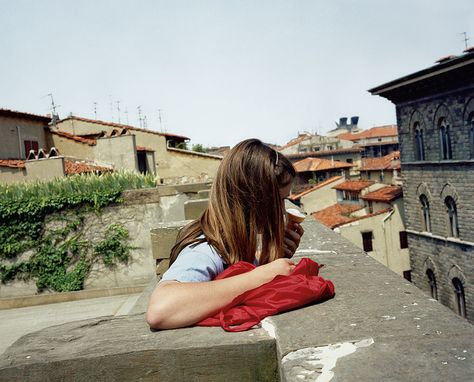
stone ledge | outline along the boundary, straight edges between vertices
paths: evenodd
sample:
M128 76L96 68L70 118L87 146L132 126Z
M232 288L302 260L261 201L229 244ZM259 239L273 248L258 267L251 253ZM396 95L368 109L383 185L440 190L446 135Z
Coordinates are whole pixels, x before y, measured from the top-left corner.
M316 222L306 220L304 224L306 233L296 258L306 256L326 265L321 269L321 275L332 280L336 287L335 299L265 319L263 328L241 333L227 333L219 328L189 328L169 331L149 332L142 315L84 321L49 328L23 337L10 347L0 359L0 379L35 380L147 380L158 379L162 381L194 380L203 381L253 381L278 380L289 381L312 380L323 374L326 381L333 373L332 381L402 381L413 380L422 381L443 380L474 381L474 327L395 273L386 268L339 235ZM144 311L145 306L141 303L134 312Z

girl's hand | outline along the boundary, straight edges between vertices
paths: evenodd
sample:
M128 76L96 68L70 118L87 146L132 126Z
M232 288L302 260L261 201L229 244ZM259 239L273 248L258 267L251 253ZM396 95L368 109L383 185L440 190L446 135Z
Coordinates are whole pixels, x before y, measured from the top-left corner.
M296 251L299 245L301 238L304 233L304 230L300 224L293 222L289 222L285 231L284 244L284 256L287 258L291 258Z
M262 265L258 267L251 272L255 272L261 280L262 284L273 280L276 276L281 275L288 275L292 272L295 267L295 263L291 260L285 258L281 258L273 261L269 263Z

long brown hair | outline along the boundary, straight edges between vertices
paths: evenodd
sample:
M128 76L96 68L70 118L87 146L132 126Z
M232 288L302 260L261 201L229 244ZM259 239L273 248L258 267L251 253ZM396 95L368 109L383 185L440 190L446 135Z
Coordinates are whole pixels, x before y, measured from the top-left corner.
M290 161L280 153L256 139L248 139L237 144L225 157L221 163L211 189L208 207L199 218L183 228L178 235L176 243L171 252L170 262L173 263L183 248L187 246L207 242L211 245L227 264L233 264L241 260L253 263L257 247L257 235L261 233L261 247L260 264L264 264L283 256L284 220L284 203L280 195L280 188L287 186L296 174Z

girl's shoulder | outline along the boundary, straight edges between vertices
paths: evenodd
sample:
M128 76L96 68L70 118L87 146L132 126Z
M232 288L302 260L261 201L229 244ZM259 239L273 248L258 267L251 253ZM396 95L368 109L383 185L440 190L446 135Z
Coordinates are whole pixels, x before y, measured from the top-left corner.
M182 282L196 282L209 281L213 279L224 270L225 265L222 259L211 245L206 242L202 242L197 244L192 244L184 248L179 254L176 260L164 274L161 281L170 280L174 280Z

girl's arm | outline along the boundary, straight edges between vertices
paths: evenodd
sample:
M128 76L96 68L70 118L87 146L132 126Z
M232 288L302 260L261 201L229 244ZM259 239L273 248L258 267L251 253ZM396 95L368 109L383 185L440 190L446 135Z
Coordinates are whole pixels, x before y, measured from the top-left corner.
M151 328L158 329L170 329L188 326L196 323L212 315L242 293L271 281L276 275L289 275L295 266L290 259L278 259L270 263L260 266L249 272L224 279L205 282L189 282L165 281L159 284L152 293L146 315L147 321Z

